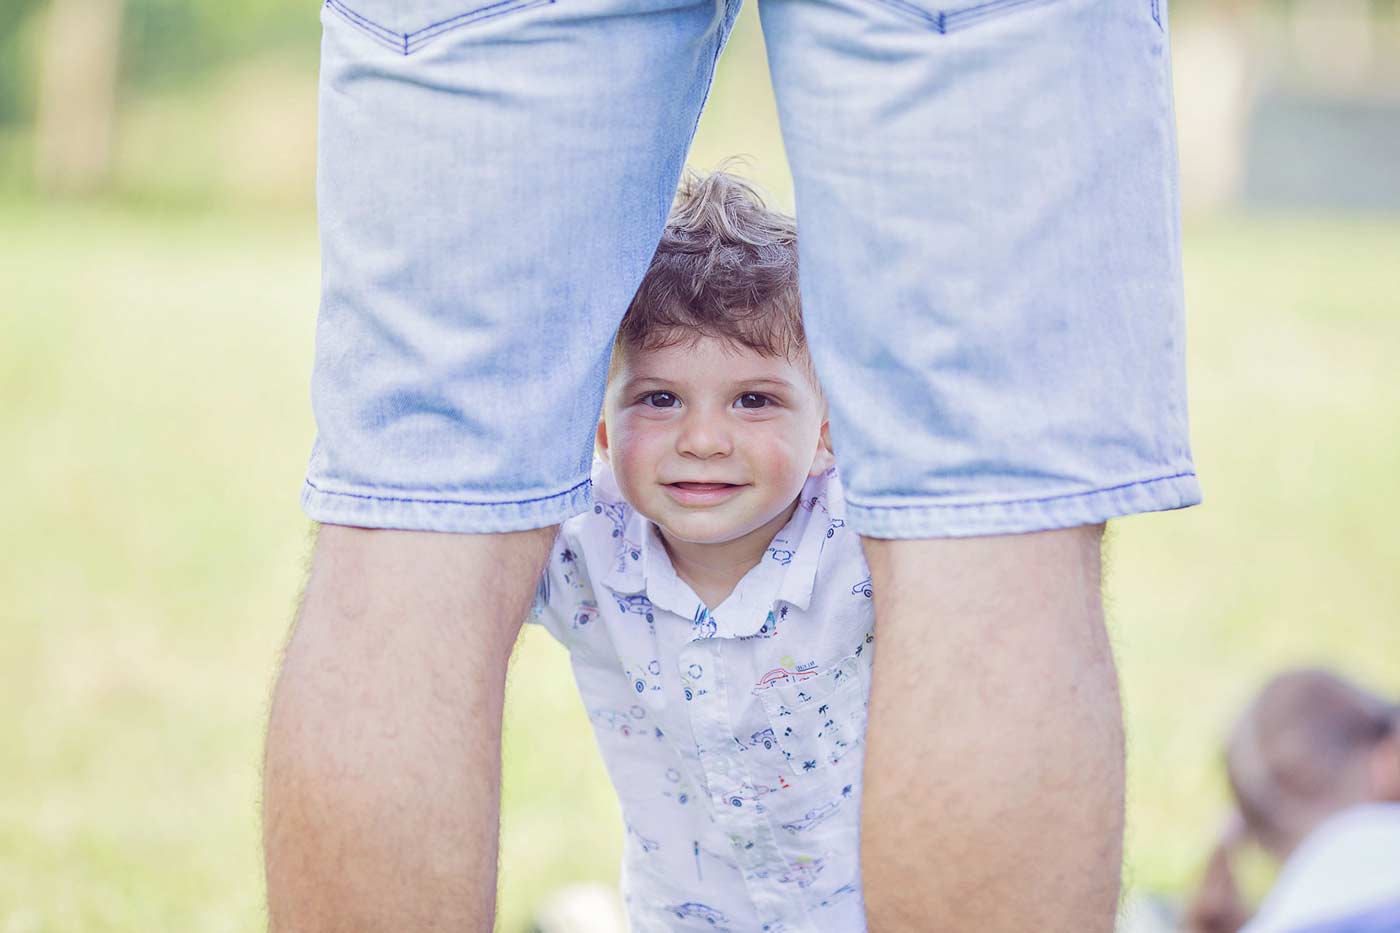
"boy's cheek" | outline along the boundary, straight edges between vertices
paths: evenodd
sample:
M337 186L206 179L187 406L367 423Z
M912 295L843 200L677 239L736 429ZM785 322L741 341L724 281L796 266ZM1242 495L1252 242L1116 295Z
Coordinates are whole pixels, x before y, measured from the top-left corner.
M655 432L646 430L644 426L638 424L634 421L622 420L618 425L612 439L613 457L627 461L633 461L645 455L650 448L655 446Z

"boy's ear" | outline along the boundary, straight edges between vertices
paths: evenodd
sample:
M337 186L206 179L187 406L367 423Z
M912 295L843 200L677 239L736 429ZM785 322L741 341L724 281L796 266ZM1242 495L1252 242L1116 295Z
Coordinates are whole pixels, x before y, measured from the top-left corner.
M607 429L605 421L600 418L597 425L595 437L595 448L601 460L610 464Z
M816 453L808 476L814 477L820 475L832 467L836 463L830 440L829 427L829 421L823 420L818 439Z

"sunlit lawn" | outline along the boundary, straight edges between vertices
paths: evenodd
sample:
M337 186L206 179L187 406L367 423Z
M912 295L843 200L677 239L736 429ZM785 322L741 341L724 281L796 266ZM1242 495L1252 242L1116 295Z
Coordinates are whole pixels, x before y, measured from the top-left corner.
M259 762L270 685L303 572L309 529L295 499L312 436L307 387L319 274L314 224L307 214L170 213L15 202L0 205L0 515L0 931L248 931L261 926L263 887L258 824ZM1206 503L1194 509L1115 522L1109 546L1109 607L1127 711L1130 750L1129 881L1133 888L1181 892L1223 812L1216 744L1229 718L1268 672L1293 662L1331 662L1376 687L1400 693L1400 498L1394 489L1400 470L1400 318L1394 304L1394 258L1400 254L1400 222L1232 217L1188 227L1186 247L1192 436ZM516 932L548 889L571 879L615 879L621 827L561 650L532 629L518 652L511 683L506 746L501 930Z

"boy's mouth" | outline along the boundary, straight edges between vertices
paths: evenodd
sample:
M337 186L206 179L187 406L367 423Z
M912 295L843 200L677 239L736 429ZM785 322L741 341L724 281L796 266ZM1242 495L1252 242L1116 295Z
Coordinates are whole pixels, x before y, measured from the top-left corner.
M734 493L743 488L742 484L736 484L709 482L677 482L663 485L671 498L682 506L697 506L702 507L720 503L729 499Z

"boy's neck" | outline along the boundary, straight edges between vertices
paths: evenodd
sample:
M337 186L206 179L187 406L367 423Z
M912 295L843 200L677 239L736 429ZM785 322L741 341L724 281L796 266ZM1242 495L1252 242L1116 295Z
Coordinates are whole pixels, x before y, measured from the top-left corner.
M727 599L742 578L762 559L776 534L784 527L794 514L799 500L795 499L786 509L764 525L738 538L718 544L706 544L682 541L674 538L664 527L658 525L659 532L677 576L689 585L707 608L714 610Z

